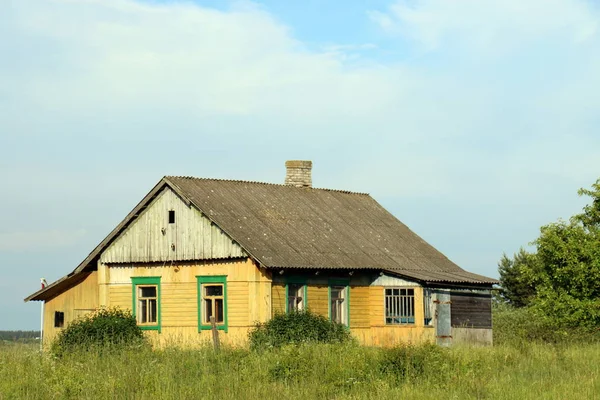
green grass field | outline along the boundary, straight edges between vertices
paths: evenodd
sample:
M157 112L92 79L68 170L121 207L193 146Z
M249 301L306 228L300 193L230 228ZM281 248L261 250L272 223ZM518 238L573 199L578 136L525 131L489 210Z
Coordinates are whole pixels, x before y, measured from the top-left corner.
M259 353L246 350L223 349L218 354L208 347L200 350L171 349L160 351L141 349L104 354L97 352L74 354L58 359L40 353L34 345L6 343L0 345L0 399L146 399L151 398L174 399L220 398L267 399L389 399L589 399L600 398L600 344L551 345L526 343L482 348L464 348L441 349L434 346L394 349L367 348L354 345L331 345L291 346Z

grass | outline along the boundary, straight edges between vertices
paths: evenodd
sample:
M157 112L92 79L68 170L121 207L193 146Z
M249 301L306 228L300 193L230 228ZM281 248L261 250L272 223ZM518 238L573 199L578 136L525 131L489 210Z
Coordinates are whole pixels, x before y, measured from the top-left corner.
M89 352L69 354L59 359L41 353L31 344L0 344L0 399L135 399L150 398L173 399L213 398L276 399L402 399L594 399L600 392L600 345L593 343L572 343L561 345L521 342L490 347L442 349L434 346L409 347L390 349L367 348L351 344L289 346L262 352L224 348L218 354L208 347L197 350L170 349L155 351L143 348L110 353Z

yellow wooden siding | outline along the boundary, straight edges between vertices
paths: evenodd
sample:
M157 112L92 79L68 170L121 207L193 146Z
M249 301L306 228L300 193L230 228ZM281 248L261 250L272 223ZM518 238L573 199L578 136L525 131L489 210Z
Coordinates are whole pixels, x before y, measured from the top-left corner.
M423 289L420 287L414 287L415 299L415 325L385 325L385 308L384 287L380 286L372 286L368 288L368 304L369 314L367 326L362 326L352 325L353 317L351 310L351 320L352 334L357 338L359 342L365 345L386 346L392 346L404 343L412 343L435 342L435 328L430 326L424 326L423 302ZM355 298L351 293L351 304Z
M198 311L197 300L197 285L195 282L177 283L161 283L161 323L162 327L197 327L197 315Z
M278 284L272 283L272 314L273 316L279 313L285 313L286 309L285 286L284 284Z
M125 309L132 309L132 289L131 285L119 285L109 286L108 292L109 298L108 305L112 307L119 307Z
M435 342L435 330L433 327L413 326L377 326L379 327L361 328L352 329L353 336L356 337L361 344L369 346L380 346L389 347L409 343L413 344L429 342Z
M320 285L307 285L307 298L308 308L312 311L316 313L324 316L329 318L329 309L328 290L328 286Z
M242 248L200 212L195 208L186 204L171 190L166 187L151 203L119 236L101 255L100 260L105 263L140 262L169 262L173 260L196 260L243 257L246 255ZM175 213L175 223L169 223L168 214L172 209Z
M373 286L369 288L369 297L370 319L369 326L381 326L385 324L385 307L384 288L379 286Z
M75 286L65 291L59 295L45 302L44 307L44 335L43 339L45 347L51 343L62 328L54 328L54 317L56 311L64 313L64 328L74 320L94 310L98 307L98 281L97 272L93 271L84 280Z
M250 323L249 318L249 299L248 282L230 282L227 287L228 325L232 327L240 327L249 326Z
M260 269L250 259L245 260L177 263L164 265L160 264L108 265L103 268L110 305L115 305L131 309L131 277L161 276L161 332L145 332L155 344L193 346L211 342L211 331L198 332L197 285L196 276L227 275L228 332L220 331L219 335L221 342L237 346L246 344L248 332L256 322L263 322L278 312L285 312L285 284L272 282L270 272ZM416 343L435 340L435 328L423 326L422 288L415 287L415 325L403 326L385 325L384 286L369 286L363 281L350 282L350 325L352 334L364 345L390 346L402 343ZM307 288L308 307L315 312L328 317L329 305L327 280L313 282L309 280Z
M173 344L186 345L198 344L211 338L206 332L198 332L198 303L197 276L227 276L227 312L228 332L219 332L222 342L234 345L241 345L247 343L247 332L253 327L255 322L263 322L270 317L271 303L271 280L270 273L260 269L249 259L243 260L227 260L207 262L191 262L162 265L150 264L121 265L101 264L105 270L108 304L130 309L132 305L132 294L131 277L161 277L161 333L146 332L147 336L155 343L163 345Z
M369 327L371 315L370 304L370 287L366 286L350 286L350 328Z

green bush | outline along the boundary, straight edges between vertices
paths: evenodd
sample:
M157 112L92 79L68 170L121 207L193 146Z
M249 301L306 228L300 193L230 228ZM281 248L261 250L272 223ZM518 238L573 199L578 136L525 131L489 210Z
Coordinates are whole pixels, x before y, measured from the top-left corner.
M557 344L564 343L581 343L600 342L600 331L579 326L574 326L567 323L562 323L554 317L547 316L542 312L533 307L515 308L505 305L499 305L494 307L493 314L493 332L495 344L522 344L526 345L533 342Z
M292 312L285 314L277 314L272 319L265 323L259 324L249 333L249 340L251 348L257 349L258 348L279 347L285 344L314 343L330 343L345 342L351 340L351 336L348 328L344 325L333 322L325 317L306 310L307 311Z
M67 352L80 351L84 351L92 349L105 348L103 349L135 345L140 345L145 343L142 331L137 325L136 321L129 310L124 310L117 308L101 308L76 320L69 324L65 329L61 331L52 345L52 353L59 356Z

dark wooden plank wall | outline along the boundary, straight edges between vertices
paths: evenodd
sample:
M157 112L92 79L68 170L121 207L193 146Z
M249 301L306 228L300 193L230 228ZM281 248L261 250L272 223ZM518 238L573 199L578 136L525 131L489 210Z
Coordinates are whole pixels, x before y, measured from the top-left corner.
M451 292L451 326L456 327L483 328L492 328L492 321L491 298L490 294L463 292Z

